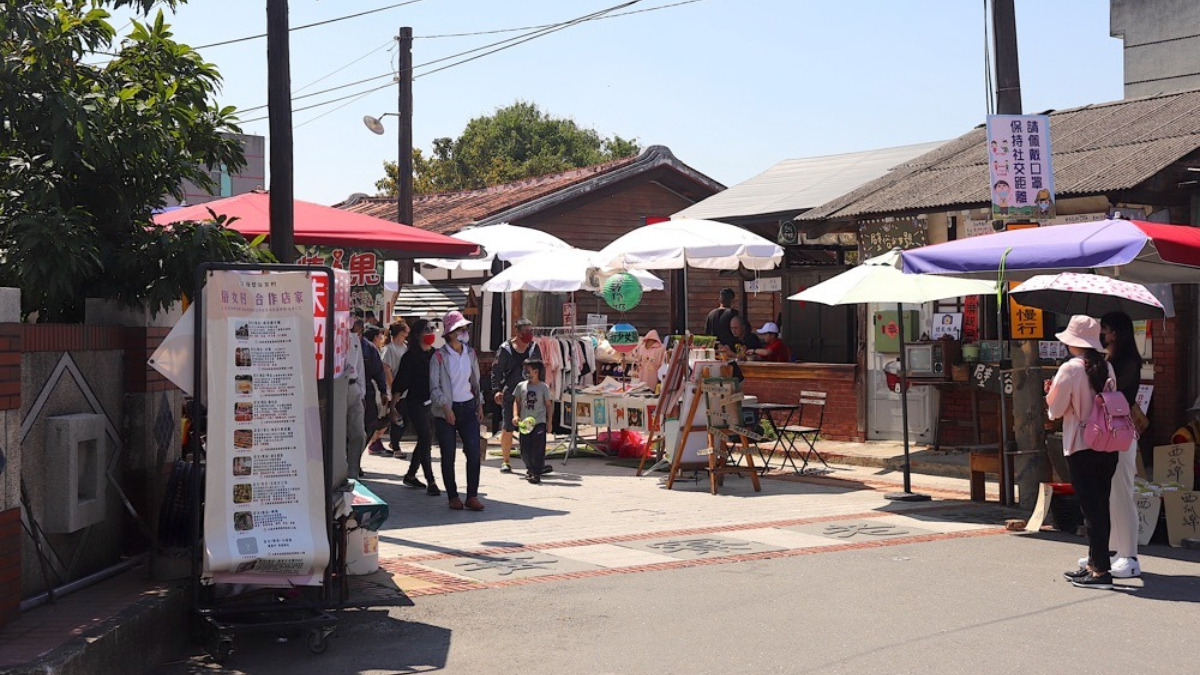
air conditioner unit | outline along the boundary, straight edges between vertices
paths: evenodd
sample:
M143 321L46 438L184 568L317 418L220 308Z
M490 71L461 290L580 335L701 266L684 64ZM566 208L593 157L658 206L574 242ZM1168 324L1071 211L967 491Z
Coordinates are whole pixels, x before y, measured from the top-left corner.
M777 243L781 245L794 245L799 243L799 227L791 220L779 221L779 225L777 237Z
M588 287L593 290L601 290L603 284L609 275L599 268L595 267L588 268L586 276Z

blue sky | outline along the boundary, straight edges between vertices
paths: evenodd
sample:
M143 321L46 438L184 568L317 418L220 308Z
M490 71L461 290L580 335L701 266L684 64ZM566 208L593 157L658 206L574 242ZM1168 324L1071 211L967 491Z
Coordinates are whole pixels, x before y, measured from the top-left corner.
M781 160L952 138L984 121L984 0L703 0L678 7L585 23L423 78L419 67L414 87L414 143L428 152L435 137L457 137L469 120L521 99L604 134L635 138L643 145L666 145L685 163L727 185L737 184ZM411 5L291 34L293 95L300 95L393 71L395 62L390 46L401 25L414 28L414 62L420 64L510 37L517 33L451 38L422 37L557 23L610 7L620 0L421 0ZM1024 110L1036 113L1122 98L1121 42L1109 36L1109 0L1016 0ZM384 161L397 157L396 118L386 118L387 134L379 137L362 126L361 117L396 111L396 88L388 87L336 110L343 102L295 114L296 198L329 204L358 191L372 194ZM265 32L265 0L193 0L168 19L181 42L201 45ZM264 39L201 49L226 77L221 103L245 109L266 104L266 43ZM290 21L295 26L395 4L396 0L290 0ZM295 102L298 107L387 84L387 78ZM625 11L670 5L678 0L643 0ZM267 121L244 124L246 132L267 135ZM244 113L243 120L266 115L261 111Z

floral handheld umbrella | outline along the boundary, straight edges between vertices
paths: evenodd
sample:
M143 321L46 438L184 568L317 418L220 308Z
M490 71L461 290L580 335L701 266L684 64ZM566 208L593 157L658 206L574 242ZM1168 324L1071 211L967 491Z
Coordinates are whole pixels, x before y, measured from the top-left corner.
M1090 274L1062 273L1055 275L1040 275L1032 277L1010 292L1010 296L1021 304L1065 315L1080 314L1098 318L1109 312L1122 311L1134 320L1161 318L1166 314L1162 303L1143 285Z

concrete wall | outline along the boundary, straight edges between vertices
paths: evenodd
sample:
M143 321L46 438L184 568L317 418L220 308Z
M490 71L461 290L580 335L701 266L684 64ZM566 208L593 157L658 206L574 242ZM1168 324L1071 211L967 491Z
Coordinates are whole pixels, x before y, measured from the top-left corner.
M1200 3L1193 0L1110 0L1110 35L1124 40L1124 68L1125 98L1134 98L1196 89L1200 89L1200 61L1195 57L1200 51Z

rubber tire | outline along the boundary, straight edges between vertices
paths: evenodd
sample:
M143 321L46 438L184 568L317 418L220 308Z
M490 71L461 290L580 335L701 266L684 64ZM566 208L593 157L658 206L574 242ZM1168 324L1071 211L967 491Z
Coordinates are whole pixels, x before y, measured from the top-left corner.
M233 640L230 638L219 638L209 650L212 661L218 664L222 664L226 662L233 652Z
M316 654L323 654L328 648L329 643L328 638L328 634L321 629L314 628L309 630L306 639L306 645L311 653Z

